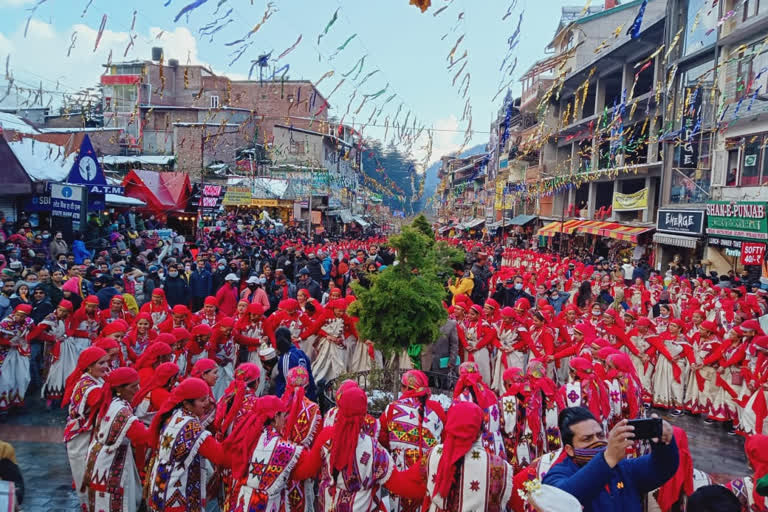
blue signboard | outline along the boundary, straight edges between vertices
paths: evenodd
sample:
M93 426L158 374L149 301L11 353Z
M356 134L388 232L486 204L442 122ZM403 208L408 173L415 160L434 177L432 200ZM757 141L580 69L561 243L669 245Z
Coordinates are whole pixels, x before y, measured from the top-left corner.
M97 155L87 134L86 134L83 139L77 156L66 181L73 184L88 185L107 185L106 179L102 168L98 161Z

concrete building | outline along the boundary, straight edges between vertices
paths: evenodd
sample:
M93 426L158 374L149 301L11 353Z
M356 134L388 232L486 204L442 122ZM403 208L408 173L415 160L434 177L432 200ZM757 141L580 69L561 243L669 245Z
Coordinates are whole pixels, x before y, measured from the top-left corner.
M272 140L274 123L287 121L295 127L309 127L314 115L316 125L327 120L327 107L323 107L325 100L309 81L236 81L217 75L200 65L182 65L175 59L163 60L162 50L153 51L154 60L122 62L106 65L101 81L104 91L104 126L123 130L119 142L124 154L177 155L177 169L189 172L194 177L211 164L235 164L238 150L251 148L257 143L263 144Z

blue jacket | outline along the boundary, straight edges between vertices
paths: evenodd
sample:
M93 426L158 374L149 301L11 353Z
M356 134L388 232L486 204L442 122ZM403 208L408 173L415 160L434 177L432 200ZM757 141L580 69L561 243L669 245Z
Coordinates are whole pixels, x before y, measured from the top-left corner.
M619 462L614 468L610 468L602 454L595 456L587 465L580 467L568 456L548 472L543 480L544 484L551 485L567 492L576 497L584 508L584 512L641 512L643 495L661 486L676 473L679 463L679 453L674 439L669 445L653 444L651 454L634 459L626 459Z
M213 278L212 274L209 270L204 268L202 271L195 269L191 274L189 280L189 289L191 297L203 298L213 294L213 286L212 282Z
M85 259L92 257L91 253L87 250L84 241L80 240L75 240L72 245L72 252L74 256L75 264L81 265Z
M305 390L305 396L313 401L317 401L317 391L311 368L311 362L304 352L294 346L288 352L280 356L277 366L278 373L275 382L275 394L279 397L283 395L286 387L286 382L285 377L290 369L297 366L301 366L305 368L309 375L309 383Z
M322 278L323 281L329 281L331 276L330 276L332 269L333 264L332 259L328 256L326 256L322 261L322 265L325 271L325 273Z

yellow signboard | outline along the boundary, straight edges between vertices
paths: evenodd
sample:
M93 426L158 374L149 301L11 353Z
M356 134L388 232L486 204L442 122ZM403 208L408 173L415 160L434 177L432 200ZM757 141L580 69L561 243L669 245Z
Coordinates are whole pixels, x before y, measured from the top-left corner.
M251 191L249 187L229 186L221 203L225 206L247 206L251 205Z
M648 189L646 188L632 194L615 193L612 207L613 211L624 211L641 210L647 208L648 204Z
M279 206L279 200L277 199L253 198L250 203L251 206L262 207L275 207Z

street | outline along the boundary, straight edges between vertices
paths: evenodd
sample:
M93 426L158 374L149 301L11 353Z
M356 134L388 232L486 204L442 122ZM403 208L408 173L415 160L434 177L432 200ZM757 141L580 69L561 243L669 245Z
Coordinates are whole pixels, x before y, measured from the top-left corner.
M27 407L22 413L12 414L0 424L0 439L9 442L14 446L19 464L24 478L26 490L23 509L28 512L70 512L78 509L78 502L71 485L71 479L65 449L62 438L65 415L63 410L46 411L44 402L36 398L28 401ZM676 417L661 415L673 424L684 428L687 432L695 467L713 475L718 483L749 473L743 450L744 440L739 436L728 436L721 425L706 425L701 419L685 415Z

